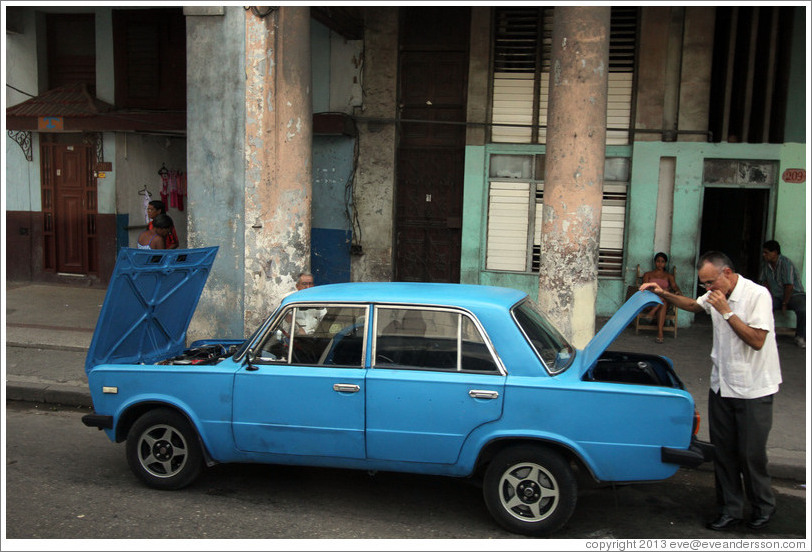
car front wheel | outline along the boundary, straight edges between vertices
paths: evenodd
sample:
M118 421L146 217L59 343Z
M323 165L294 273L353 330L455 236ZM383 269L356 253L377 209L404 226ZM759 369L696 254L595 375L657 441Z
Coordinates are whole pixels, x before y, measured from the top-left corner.
M563 527L574 511L577 499L577 483L569 464L560 454L541 446L516 446L500 452L489 465L485 474L483 491L486 504L491 514L500 525L509 531L525 535L538 536L549 534Z
M186 486L193 482L201 472L203 465L202 453L195 433L191 425L183 415L168 409L155 409L140 416L133 425L127 438L126 451L128 463L134 474L151 487L163 489L178 489Z

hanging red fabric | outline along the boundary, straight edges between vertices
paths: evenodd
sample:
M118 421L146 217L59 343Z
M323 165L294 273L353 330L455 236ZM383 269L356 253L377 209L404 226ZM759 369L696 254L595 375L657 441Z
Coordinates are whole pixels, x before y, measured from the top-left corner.
M169 171L163 169L159 172L161 179L161 188L160 190L161 200L164 204L165 207L168 207L168 191L169 175Z
M169 177L169 194L170 200L169 206L173 208L178 208L178 184L178 171L171 169Z
M186 173L180 173L180 177L178 187L178 209L183 212L184 209L184 196L186 196Z

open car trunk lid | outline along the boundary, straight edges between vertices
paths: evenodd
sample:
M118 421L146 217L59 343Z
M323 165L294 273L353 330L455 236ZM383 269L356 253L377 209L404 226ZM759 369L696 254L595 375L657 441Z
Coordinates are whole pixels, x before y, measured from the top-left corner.
M662 300L650 291L638 291L623 304L580 353L583 357L581 365L581 377L593 367L612 343L643 309L663 303Z
M114 363L130 364L153 363L160 359L180 354L185 347L186 333L219 247L194 249L156 250L121 248L86 358L85 369L87 373L96 365Z

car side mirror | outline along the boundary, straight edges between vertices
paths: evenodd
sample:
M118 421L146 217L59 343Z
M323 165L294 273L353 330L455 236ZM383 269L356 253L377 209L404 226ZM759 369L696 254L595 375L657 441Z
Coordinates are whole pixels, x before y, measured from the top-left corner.
M249 348L246 357L248 366L246 368L247 371L255 371L259 369L253 364L255 360L256 356L256 352L254 348Z

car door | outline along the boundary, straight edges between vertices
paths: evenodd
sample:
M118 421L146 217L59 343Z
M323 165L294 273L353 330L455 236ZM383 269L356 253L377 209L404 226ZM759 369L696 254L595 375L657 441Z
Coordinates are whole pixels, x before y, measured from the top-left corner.
M364 365L367 307L332 305L310 305L290 307L257 342L251 362L246 362L235 376L233 407L233 433L237 448L244 451L292 455L365 458L365 374Z
M373 365L366 379L367 419L367 457L371 459L446 464L455 463L466 437L476 428L501 417L505 375L481 329L469 315L454 310L432 309L416 309L380 306L375 308L375 332Z

